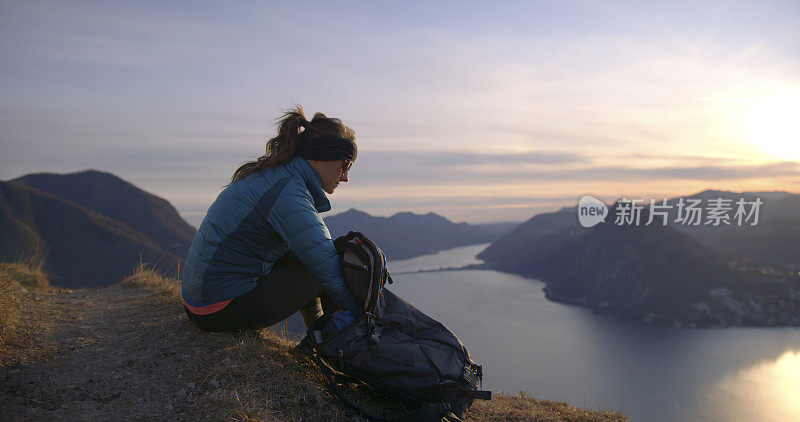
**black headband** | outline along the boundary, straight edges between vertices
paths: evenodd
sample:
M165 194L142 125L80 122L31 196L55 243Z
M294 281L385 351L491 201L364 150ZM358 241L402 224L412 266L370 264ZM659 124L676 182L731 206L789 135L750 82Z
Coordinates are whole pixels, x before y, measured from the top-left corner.
M354 154L354 146L351 140L335 137L322 137L309 140L302 138L298 139L295 154L308 160L326 161L345 160L352 161Z

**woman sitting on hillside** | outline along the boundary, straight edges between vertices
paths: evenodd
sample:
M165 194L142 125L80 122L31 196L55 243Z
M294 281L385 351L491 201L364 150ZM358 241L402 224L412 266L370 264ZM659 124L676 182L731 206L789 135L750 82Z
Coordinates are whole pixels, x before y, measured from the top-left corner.
M309 122L299 106L284 114L279 124L278 134L267 142L265 155L238 168L229 184L210 207L191 245L182 274L182 295L187 315L197 326L206 331L236 331L262 328L280 322L299 310L307 326L324 312L331 312L337 308L348 311L356 318L364 312L345 284L336 251L327 228L319 214L332 209L326 194L332 194L341 182L347 182L349 169L358 154L354 132L339 120L317 113Z

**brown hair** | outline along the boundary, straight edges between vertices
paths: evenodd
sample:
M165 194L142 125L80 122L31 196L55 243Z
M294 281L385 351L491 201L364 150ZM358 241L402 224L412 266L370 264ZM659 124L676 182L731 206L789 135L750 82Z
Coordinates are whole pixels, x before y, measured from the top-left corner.
M302 106L297 105L283 114L278 120L278 135L266 142L266 153L254 161L248 162L239 167L232 175L231 184L249 175L260 172L268 168L273 168L288 163L294 156L298 139L311 140L324 137L337 137L349 140L353 144L354 150L353 161L357 155L357 147L355 141L355 134L353 130L343 125L338 118L330 118L321 113L316 113L310 121L306 120Z

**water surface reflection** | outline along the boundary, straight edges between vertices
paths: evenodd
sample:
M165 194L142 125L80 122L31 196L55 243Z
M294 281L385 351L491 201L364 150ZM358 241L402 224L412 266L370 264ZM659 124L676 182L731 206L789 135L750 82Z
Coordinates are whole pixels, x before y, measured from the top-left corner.
M800 420L800 351L787 351L776 360L759 362L750 367L737 371L725 377L711 387L702 397L701 403L706 404L698 408L698 414L708 420L747 420L770 421L793 421Z
M486 385L492 389L514 393L523 390L539 398L562 401L589 408L611 408L630 413L633 421L749 420L772 421L800 420L800 330L795 328L682 329L593 314L589 309L550 302L544 296L540 281L488 270L396 274L391 289L452 329L484 368ZM434 255L389 263L389 270L394 273L442 267L453 267L476 262L474 256L483 246L459 248Z

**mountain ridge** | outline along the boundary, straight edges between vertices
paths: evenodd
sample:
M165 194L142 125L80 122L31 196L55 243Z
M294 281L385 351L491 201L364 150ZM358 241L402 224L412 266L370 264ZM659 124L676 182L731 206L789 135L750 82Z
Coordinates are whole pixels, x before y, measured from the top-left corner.
M619 226L610 220L591 228L580 227L577 216L577 207L566 207L557 212L536 215L490 245L477 255L489 268L542 279L546 284L546 294L553 300L593 307L597 311L678 324L711 325L800 325L800 217L800 195L776 190L769 198L763 198L766 218L755 226L689 227L672 223L673 211L668 225ZM688 197L699 198L756 198L759 193L706 190ZM642 290L661 291L664 300L647 303L648 295L636 296ZM777 212L766 212L774 204L782 205ZM644 207L642 221L647 221L649 207ZM609 217L616 214L616 202L609 210Z
M54 275L53 285L68 287L93 287L113 284L128 274L142 260L156 265L167 274L176 274L181 258L161 248L145 236L106 216L54 195L14 182L0 182L0 227L8 228L13 237L5 236L0 240L0 260L13 261L23 256L43 254L45 271Z
M327 217L324 220L334 238L345 234L351 230L360 231L375 241L381 248L389 259L405 259L459 246L490 242L498 237L504 228L486 227L464 223L455 223L444 217L432 212L421 214L405 211L396 213L388 217L373 216L365 212L352 208L344 212Z
M85 170L66 174L44 173L35 173L22 176L10 181L22 184L73 202L106 216L121 223L153 240L160 248L182 257L186 256L196 230L182 219L175 208L166 200L143 190L113 174L96 170Z

